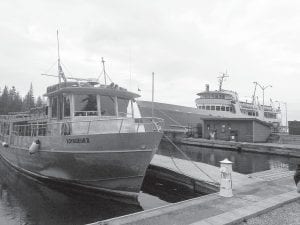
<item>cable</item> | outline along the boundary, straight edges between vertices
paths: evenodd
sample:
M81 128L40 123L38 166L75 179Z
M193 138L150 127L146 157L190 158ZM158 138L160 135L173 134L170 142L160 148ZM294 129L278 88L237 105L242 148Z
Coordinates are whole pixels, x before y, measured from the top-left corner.
M48 70L46 70L45 74L47 74L54 66L55 65L57 64L57 59L51 66Z
M211 180L214 182L212 183L219 183L205 172L196 164L195 163L195 162L191 160L191 158L186 155L171 139L165 135L162 135L180 152L185 158L186 158L198 169L204 174Z

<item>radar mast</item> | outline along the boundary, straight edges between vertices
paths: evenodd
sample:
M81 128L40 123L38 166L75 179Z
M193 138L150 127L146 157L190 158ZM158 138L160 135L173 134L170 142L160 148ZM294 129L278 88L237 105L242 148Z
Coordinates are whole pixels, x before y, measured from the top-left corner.
M222 87L224 79L227 77L229 77L227 73L227 70L224 74L223 72L222 75L218 77L219 79L219 91L222 91Z

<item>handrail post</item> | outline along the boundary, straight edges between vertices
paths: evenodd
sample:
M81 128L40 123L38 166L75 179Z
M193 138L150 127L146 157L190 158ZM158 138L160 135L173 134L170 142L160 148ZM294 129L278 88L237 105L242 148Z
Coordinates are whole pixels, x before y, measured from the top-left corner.
M139 125L140 127L140 122L138 122L138 126L136 132L137 133L138 133Z
M119 134L120 134L122 127L124 119L122 119L119 130Z
M89 134L90 127L91 121L90 119L88 127L87 134Z

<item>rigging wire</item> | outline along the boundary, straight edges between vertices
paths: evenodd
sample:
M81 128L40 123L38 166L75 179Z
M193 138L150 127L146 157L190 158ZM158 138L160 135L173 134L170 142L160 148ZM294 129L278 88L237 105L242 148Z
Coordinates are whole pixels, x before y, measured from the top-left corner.
M46 70L45 74L47 74L57 63L57 59L51 66L48 70Z
M195 162L191 160L191 158L184 153L169 137L165 135L164 136L175 148L176 149L186 158L199 170L204 174L211 180L214 182L212 183L220 183L217 181L209 175L198 166Z
M72 74L66 65L62 62L60 63L63 65L64 69L66 69L69 74L70 77L73 77Z

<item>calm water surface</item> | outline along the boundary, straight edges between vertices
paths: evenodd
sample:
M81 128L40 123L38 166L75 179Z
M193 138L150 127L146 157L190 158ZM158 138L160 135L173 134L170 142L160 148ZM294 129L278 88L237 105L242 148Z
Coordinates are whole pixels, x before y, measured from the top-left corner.
M295 170L296 165L300 163L300 158L290 157L285 157L276 155L256 153L246 152L241 152L226 150L185 145L178 145L178 147L186 153L189 157L195 161L202 162L219 167L220 163L219 162L226 158L233 162L233 170L240 173L246 174L263 171L275 168L287 168L290 170ZM161 141L160 148L158 154L169 156L171 155L175 157L185 159L181 153L177 150L169 143L165 141Z
M96 196L90 196L77 192L66 190L50 187L48 185L40 183L17 172L0 158L0 225L69 225L80 225L94 222L110 218L128 214L184 200L190 198L196 197L195 193L179 193L176 188L169 184L147 179L147 187L143 187L136 205L123 203L106 199Z
M143 186L142 191L139 196L139 200L137 205L133 205L105 199L95 196L88 196L84 194L76 193L65 190L54 189L44 184L39 183L20 174L5 163L0 158L0 225L74 225L80 225L140 211L195 197L194 193L183 192L170 184L160 182L162 181L149 180L146 176L147 184ZM238 153L233 151L182 145L180 147L190 157L194 160L218 166L220 161L226 158L234 162L233 166L233 170L245 174L261 171L277 167L283 167L294 171L296 163L300 163L300 158L293 158L253 153ZM173 146L166 142L162 142L158 154L169 155L180 158L185 158Z

